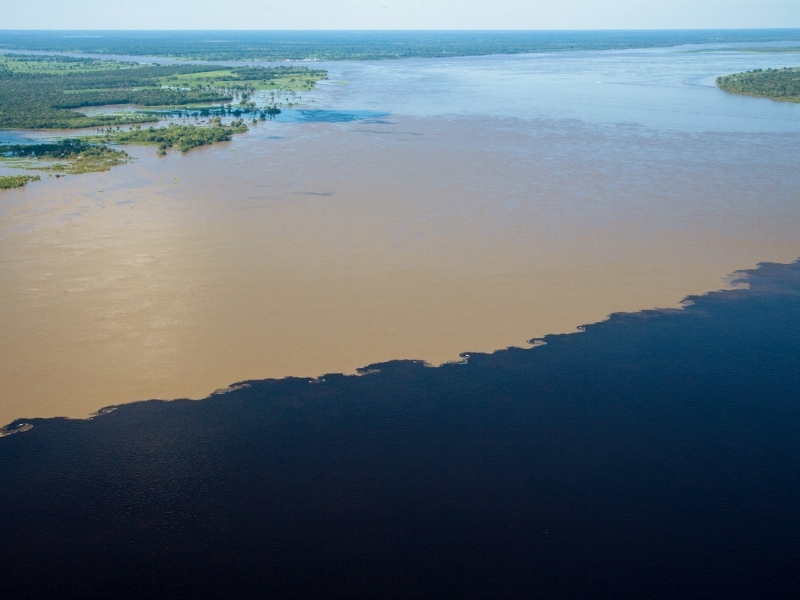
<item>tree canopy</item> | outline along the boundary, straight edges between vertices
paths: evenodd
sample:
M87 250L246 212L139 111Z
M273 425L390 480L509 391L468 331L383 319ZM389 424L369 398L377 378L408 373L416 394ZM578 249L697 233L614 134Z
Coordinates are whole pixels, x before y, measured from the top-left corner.
M86 115L73 109L116 104L130 104L148 107L230 102L235 92L270 87L271 82L299 79L306 88L325 76L325 72L301 67L262 67L224 68L208 65L143 65L106 61L75 60L64 57L36 57L18 56L11 59L4 57L0 62L0 128L78 128L156 122L158 116L144 114Z
M757 69L741 73L718 77L716 82L721 89L728 92L795 102L800 102L800 68L791 68L775 69L770 68L766 69Z

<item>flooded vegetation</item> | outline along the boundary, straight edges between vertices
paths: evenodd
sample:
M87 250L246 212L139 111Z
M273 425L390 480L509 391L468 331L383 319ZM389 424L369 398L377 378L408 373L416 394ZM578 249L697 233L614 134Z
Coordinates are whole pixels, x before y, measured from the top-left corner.
M34 181L38 181L42 178L40 176L24 175L17 175L15 176L0 176L0 189L7 189L23 187L28 183Z
M313 89L315 83L325 77L325 72L304 67L254 67L227 69L206 65L143 65L127 62L105 61L67 57L14 56L0 57L0 128L56 129L102 127L158 121L157 115L135 112L87 115L72 109L110 105L128 104L149 107L177 107L201 103L224 103L259 89L284 90Z
M100 135L24 144L0 144L0 166L72 174L104 171L129 161L129 154L104 144L132 144L157 145L161 157L173 146L184 152L197 147L230 140L235 133L245 133L248 129L241 116L250 115L253 125L282 113L280 107L290 107L300 101L299 90L312 90L317 82L326 78L326 71L293 66L221 68L217 66L185 65L140 65L133 62L54 56L0 56L0 128L61 129L95 128ZM125 104L136 109L86 114L75 109ZM4 179L6 187L20 187L34 175L19 175ZM181 124L168 121L185 117L195 119L195 123ZM141 128L141 123L158 123L167 120L167 126ZM225 126L222 120L227 117L233 117Z
M104 142L119 144L158 145L159 156L165 154L168 149L175 147L182 152L186 152L194 148L223 141L231 141L233 134L248 132L248 127L240 120L231 122L229 126L223 126L218 118L205 127L190 125L178 125L171 122L168 127L142 129L138 127L125 131L110 132L99 138Z
M107 171L112 167L123 164L129 161L130 157L126 152L113 149L103 145L88 142L84 140L72 138L49 143L14 145L0 145L0 157L16 159L31 159L27 162L17 162L13 163L15 167L69 174L76 174Z

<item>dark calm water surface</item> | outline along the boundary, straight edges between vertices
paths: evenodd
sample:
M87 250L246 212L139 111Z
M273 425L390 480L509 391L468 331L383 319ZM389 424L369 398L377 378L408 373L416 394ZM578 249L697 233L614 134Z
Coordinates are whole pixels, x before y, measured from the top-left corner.
M800 583L800 308L800 264L765 264L745 276L748 287L696 297L682 310L618 314L579 333L548 336L543 346L472 355L463 363L432 368L411 360L372 365L360 376L251 381L202 401L146 402L126 405L92 420L34 419L31 430L0 439L0 573L7 598L275 597L280 598L789 598Z

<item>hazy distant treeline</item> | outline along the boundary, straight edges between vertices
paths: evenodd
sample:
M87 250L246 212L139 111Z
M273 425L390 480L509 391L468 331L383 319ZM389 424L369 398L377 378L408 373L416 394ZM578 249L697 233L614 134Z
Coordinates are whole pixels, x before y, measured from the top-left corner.
M596 50L675 46L685 44L792 41L800 40L800 29L778 30L583 31L416 31L412 32L340 31L314 32L280 31L251 32L141 31L94 32L58 31L0 31L0 48L27 50L158 56L210 60L364 60L415 57L440 57L561 51L566 50Z

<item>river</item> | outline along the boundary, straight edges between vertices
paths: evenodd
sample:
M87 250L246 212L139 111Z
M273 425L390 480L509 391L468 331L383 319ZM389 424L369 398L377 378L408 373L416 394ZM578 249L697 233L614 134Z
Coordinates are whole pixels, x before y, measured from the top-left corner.
M679 306L684 296L724 288L731 273L767 261L789 262L800 256L800 154L800 105L727 95L714 87L715 76L749 69L797 65L798 55L745 53L731 46L717 53L702 47L320 64L331 76L305 98L303 111L285 111L278 120L260 124L231 142L159 158L152 147L127 149L138 160L103 173L54 178L0 193L0 423L23 417L86 417L101 407L150 398L200 398L240 380L354 371L365 364L410 357L436 364L459 359L460 353L527 345L528 340L601 320L613 312ZM27 132L0 132L2 139L20 140Z

